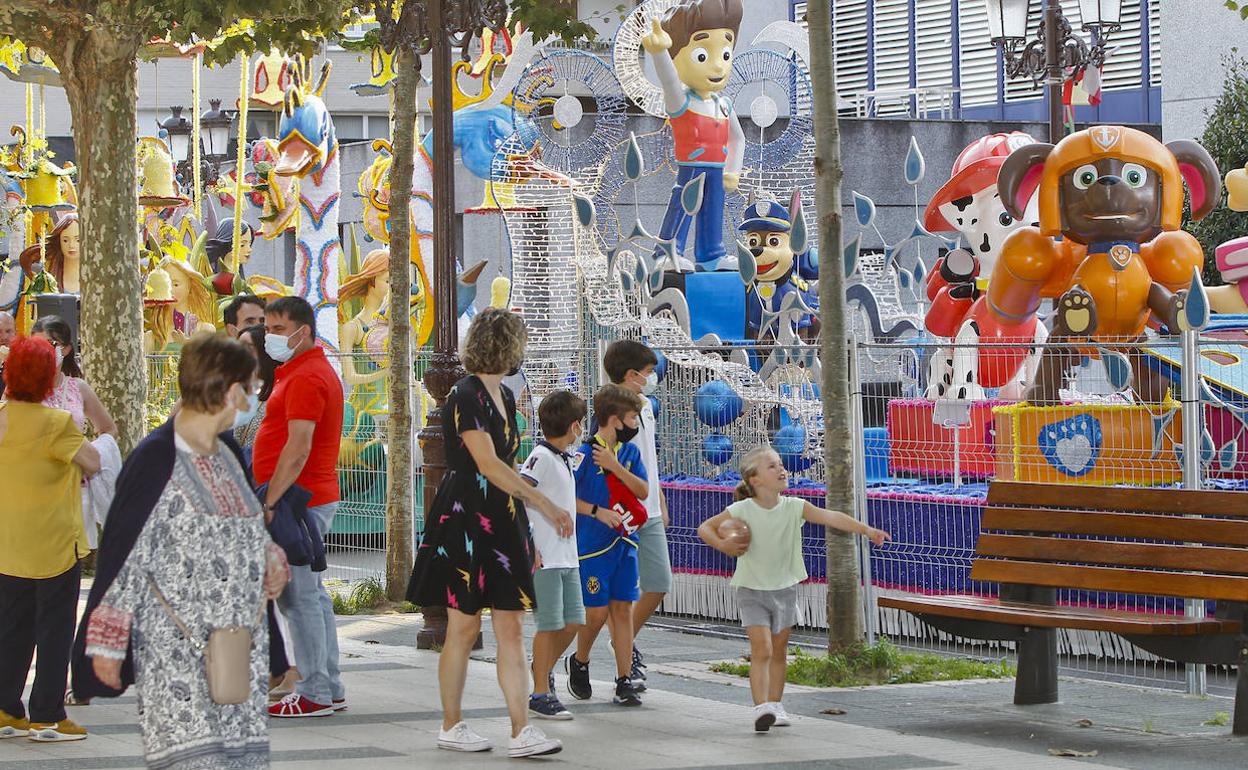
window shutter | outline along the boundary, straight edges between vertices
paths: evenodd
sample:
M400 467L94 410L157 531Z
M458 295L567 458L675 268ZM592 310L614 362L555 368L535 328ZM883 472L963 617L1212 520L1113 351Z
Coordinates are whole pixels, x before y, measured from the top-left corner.
M987 11L983 0L958 0L960 40L960 94L962 107L990 105L996 104L998 98L996 50L990 40Z
M1137 88L1141 86L1142 73L1141 0L1127 0L1122 4L1121 29L1111 34L1108 40L1108 46L1114 50L1111 56L1107 58L1102 79L1102 87L1105 91Z
M856 93L868 90L869 79L868 74L868 0L836 0L834 4L833 21L834 50L838 99L851 100Z
M1162 64L1161 45L1162 39L1161 16L1161 0L1149 0L1149 43L1150 79L1149 86L1160 88L1162 84Z
M910 41L909 0L874 0L875 90L910 89ZM909 100L888 99L877 105L876 114L882 116L907 114L909 110Z
M953 0L926 0L915 4L916 84L918 88L953 87Z

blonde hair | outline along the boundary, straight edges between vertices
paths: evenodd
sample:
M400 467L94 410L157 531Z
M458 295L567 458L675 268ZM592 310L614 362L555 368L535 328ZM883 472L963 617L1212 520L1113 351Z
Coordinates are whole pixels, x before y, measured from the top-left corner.
M764 460L776 452L770 446L762 445L748 452L742 459L739 466L742 479L734 491L734 499L738 501L755 498L756 493L750 479L758 473Z
M472 374L505 374L522 364L527 340L527 328L522 318L517 314L505 309L491 307L483 310L474 317L464 340L461 358L464 368Z
M213 301L213 297L203 278L193 267L177 260L167 259L163 267L167 270L171 268L176 269L181 273L187 286L186 308L201 321L215 326L219 325L217 304Z

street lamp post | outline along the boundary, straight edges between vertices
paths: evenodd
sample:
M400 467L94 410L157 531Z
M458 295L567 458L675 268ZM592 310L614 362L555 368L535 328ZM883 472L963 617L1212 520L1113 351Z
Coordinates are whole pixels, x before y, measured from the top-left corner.
M1028 40L1027 25L1031 0L985 0L992 42L1003 53L1007 77L1011 79L1029 75L1035 83L1045 83L1048 105L1050 141L1054 144L1064 136L1064 122L1062 118L1062 88L1065 77L1077 77L1089 67L1102 67L1109 52L1106 45L1109 34L1121 27L1121 0L1079 0L1082 29L1094 34L1091 47L1075 32L1061 10L1059 0L1038 0L1044 4L1044 13L1036 39Z
M190 145L192 130L191 122L182 114L184 106L172 106L170 109L171 115L158 125L167 133L170 155L180 172L190 156Z
M503 0L427 0L427 22L431 42L433 94L432 124L433 136L433 293L435 305L435 351L422 381L436 403L418 437L422 448L424 476L424 510L431 510L437 487L445 473L446 465L441 409L454 383L465 374L457 354L456 259L452 248L454 240L454 163L451 47L458 47L465 59L469 42L484 29L498 29L507 22L507 3ZM426 650L445 641L446 608L423 608L424 623L417 635L417 648Z

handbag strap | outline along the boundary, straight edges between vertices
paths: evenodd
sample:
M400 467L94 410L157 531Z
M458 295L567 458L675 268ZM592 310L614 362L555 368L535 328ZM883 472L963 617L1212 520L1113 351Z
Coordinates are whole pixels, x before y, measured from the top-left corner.
M203 645L197 641L188 627L173 609L154 579L149 572L147 578L150 586L155 596L174 623L182 632L188 641L198 650L203 651Z

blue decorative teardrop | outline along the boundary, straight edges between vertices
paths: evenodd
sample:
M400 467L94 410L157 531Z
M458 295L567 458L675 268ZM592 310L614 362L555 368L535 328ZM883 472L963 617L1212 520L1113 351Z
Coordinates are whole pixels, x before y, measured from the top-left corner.
M644 160L635 133L630 133L630 138L627 147L625 159L625 169L626 177L631 181L637 181L644 173Z
M843 261L846 279L850 278L857 272L861 241L861 234L843 246Z
M595 208L592 199L581 195L573 194L575 210L578 222L583 227L589 227L593 225L596 217Z
M855 191L853 196L856 218L861 227L869 227L873 223L876 211L874 203L872 199Z
M913 186L921 182L925 174L925 161L918 145L916 138L912 136L911 139L905 162L905 176L907 183Z

